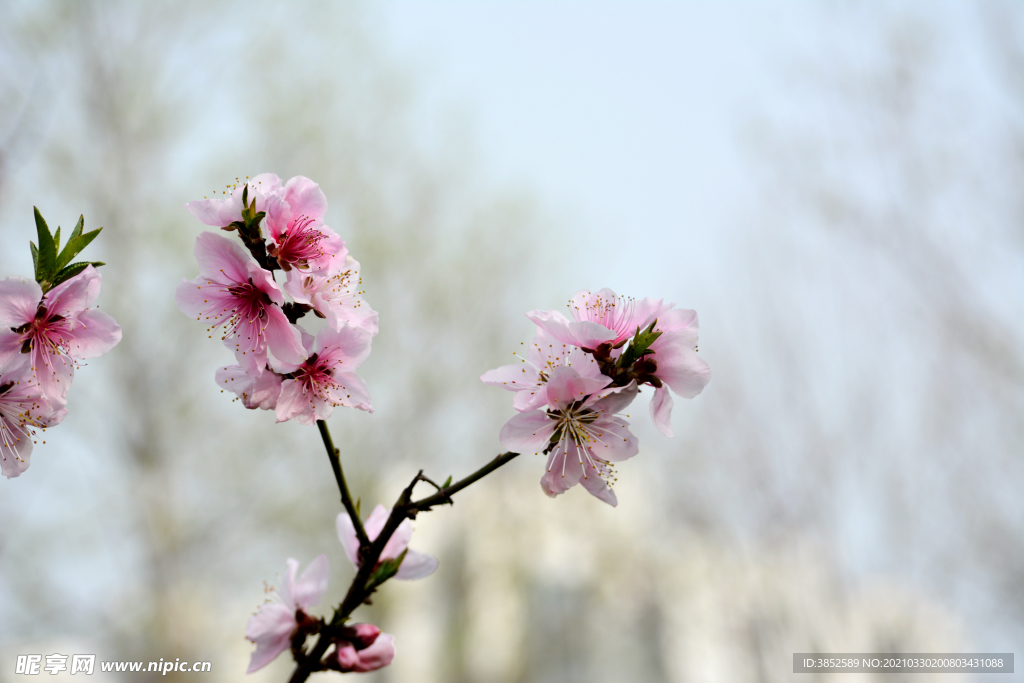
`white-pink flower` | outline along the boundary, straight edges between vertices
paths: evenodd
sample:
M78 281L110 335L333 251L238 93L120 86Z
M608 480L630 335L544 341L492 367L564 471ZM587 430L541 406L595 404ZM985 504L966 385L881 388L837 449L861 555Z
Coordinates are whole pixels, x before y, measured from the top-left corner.
M652 419L657 428L667 436L673 436L670 419L673 403L669 388L678 395L685 398L692 398L699 395L710 379L710 369L706 362L697 355L698 329L698 319L695 310L675 309L662 313L653 331L662 333L649 347L654 353L640 362L654 364L651 374L663 383L655 392L650 404Z
M216 383L224 390L229 390L236 394L246 408L253 409L274 410L281 392L282 376L267 367L257 375L252 375L244 368L239 365L233 365L218 368L215 374Z
M378 315L365 301L360 290L360 264L346 253L333 257L326 271L319 273L305 273L294 270L289 272L283 288L296 302L312 306L318 315L325 318L332 328L339 329L346 323L365 329L375 336L378 331Z
M26 354L40 392L51 403L64 403L77 360L96 357L107 352L121 340L121 329L108 314L89 308L100 294L101 274L91 264L77 275L51 289L44 296L38 283L23 277L8 277L0 282L0 369L10 369L21 365Z
M20 367L0 373L0 473L10 479L18 476L29 467L35 430L57 425L67 413L62 403L52 404L40 394L39 387L34 383L31 370L25 362Z
M193 201L185 204L185 208L203 223L215 227L225 227L236 221L242 221L242 192L247 188L247 198L250 203L255 200L255 211L267 211L267 200L281 188L281 182L276 174L266 173L228 187L232 191L227 197Z
M299 564L296 559L287 559L288 568L284 585L279 594L281 603L267 603L260 606L256 614L248 620L245 637L256 645L256 650L252 655L247 674L260 669L290 647L291 638L299 624L300 613L319 603L328 586L329 563L324 553L313 560L300 577L295 579Z
M611 289L605 288L595 293L585 290L578 292L569 302L571 321L557 311L532 311L526 314L530 319L556 339L564 343L591 349L605 343L614 345L632 336L637 330L645 328L664 311L670 309L674 304L665 305L662 300L647 298L639 300L617 296Z
M281 361L300 364L305 357L298 329L291 324L280 308L284 298L271 273L263 269L239 245L214 233L204 232L196 238L195 255L200 267L200 276L191 281L183 280L176 290L175 298L181 310L214 328L223 325L225 346L234 347L238 362L255 376L266 366L268 349Z
M345 325L339 331L325 326L318 334L314 348L310 334L304 337L308 358L299 365L276 362L275 369L291 378L283 380L276 405L277 422L295 419L299 424L310 425L317 420L329 418L336 406L352 407L372 413L368 388L355 371L370 353L372 337L366 330Z
M405 519L398 527L386 544L380 556L380 561L395 559L405 552L405 557L395 577L396 579L411 580L423 578L433 573L438 565L437 559L431 555L413 550L408 547L413 531L411 520ZM359 558L359 543L352 520L345 512L338 514L336 522L338 537L350 561L358 568L361 564ZM370 542L374 541L383 529L392 510L377 505L363 525Z
M635 382L625 387L607 388L611 381L608 377L593 378L583 377L572 368L562 366L554 368L545 387L547 411L535 410L514 415L501 430L500 441L507 450L519 453L549 451L546 470L541 480L542 489L551 497L557 496L578 483L599 499L614 506L618 503L610 484L614 481L613 464L638 454L638 441L628 429L628 422L616 415L633 401L637 393Z
M545 386L554 368L563 366L571 367L584 377L597 378L601 376L601 371L593 357L577 347L557 340L541 328L519 364L506 365L486 372L480 378L484 383L516 392L513 402L514 409L521 412L537 409L546 404L547 398Z
M269 255L275 258L284 272L295 268L307 271L324 271L333 261L335 256L340 255L343 263L347 251L341 238L322 222L327 208L326 197L315 182L303 176L296 176L274 192L267 202L266 232L272 243L268 248Z
M381 633L378 628L369 624L356 624L355 628L367 634L351 642L344 640L337 642L335 655L337 659L341 672L369 672L388 666L393 660L395 656L394 638L391 634ZM377 633L371 636L373 630Z

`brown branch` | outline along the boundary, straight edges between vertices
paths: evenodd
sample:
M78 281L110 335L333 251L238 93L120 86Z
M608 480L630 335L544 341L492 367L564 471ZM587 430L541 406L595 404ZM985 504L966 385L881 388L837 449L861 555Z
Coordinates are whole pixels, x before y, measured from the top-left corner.
M324 443L341 496L341 501L353 523L360 546L359 555L362 556L363 552L371 545L358 512L354 504L344 476L340 461L340 452L334 445L326 424L325 420L316 420L317 424Z
M493 460L463 479L446 487L438 487L420 470L399 496L383 528L376 538L360 549L360 565L345 597L336 610L332 620L322 628L316 644L308 655L301 655L301 649L292 649L297 665L288 683L304 683L313 672L327 669L322 660L330 647L342 633L351 614L372 595L378 586L367 586L380 560L380 556L391 537L404 520L415 518L418 513L428 511L434 506L441 504L453 504L450 496L467 487L515 458L517 453L508 452L498 456ZM351 497L348 493L333 444L323 422L318 421L329 455L333 452L332 465L338 462L335 472L342 493L343 503L347 500L351 504ZM414 487L421 481L427 482L439 489L435 494L416 501L411 500ZM352 509L350 513L357 522L357 535L360 530L366 535Z

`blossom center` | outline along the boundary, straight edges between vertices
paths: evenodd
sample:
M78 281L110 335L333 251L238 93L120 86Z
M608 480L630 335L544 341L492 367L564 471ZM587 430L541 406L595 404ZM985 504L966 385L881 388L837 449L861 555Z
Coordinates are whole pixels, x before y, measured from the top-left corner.
M316 398L334 405L339 405L332 399L332 392L342 386L333 378L333 370L330 363L320 358L318 354L314 352L295 373L295 379L303 385L303 391Z
M275 256L284 270L289 270L291 266L302 268L308 267L309 262L324 258L325 252L319 243L327 237L323 233L313 227L314 220L305 216L301 216L290 223L286 231L278 240L278 245L271 248L271 255Z
M564 478L566 463L573 455L583 467L583 478L588 479L588 470L593 471L610 486L615 482L615 474L612 464L594 454L592 447L596 444L603 444L604 433L594 428L594 424L599 416L598 412L585 408L578 401L561 410L548 410L548 416L557 422L556 428L552 436L549 448L553 448L565 454L562 460L562 474ZM549 460L549 472L553 465L553 460Z

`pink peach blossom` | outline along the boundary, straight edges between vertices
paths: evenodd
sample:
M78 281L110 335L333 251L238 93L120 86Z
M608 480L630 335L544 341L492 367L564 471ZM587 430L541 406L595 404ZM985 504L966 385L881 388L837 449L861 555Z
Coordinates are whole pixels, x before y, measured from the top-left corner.
M344 242L322 221L327 208L326 198L316 183L302 176L295 176L268 198L266 226L268 235L272 243L268 248L268 253L275 258L284 272L295 268L307 271L324 271L337 255L341 255L343 263L346 252Z
M405 519L398 527L385 546L380 556L380 561L397 559L403 552L407 552L395 578L405 580L411 580L423 578L433 573L438 565L437 559L429 554L419 552L408 548L413 531L411 520ZM352 520L344 511L337 516L336 526L339 539L348 557L355 567L359 567L359 543ZM378 504L364 523L364 528L370 541L374 541L383 529L391 511Z
M305 611L319 603L328 586L329 563L324 553L313 560L297 581L296 575L299 564L296 559L287 559L288 568L284 585L279 595L281 603L267 603L260 606L256 614L248 620L245 637L256 645L256 650L252 655L247 674L260 669L289 648L292 635L298 626L298 620Z
M25 353L40 392L48 401L63 404L78 360L96 357L107 352L121 340L121 329L108 314L89 308L100 294L101 274L91 264L80 273L43 294L38 283L23 277L8 277L0 282L0 369L9 369L21 365Z
M283 374L288 374L292 378L283 380L276 406L277 422L294 419L301 424L310 425L320 419L327 419L337 406L352 407L372 413L368 388L355 371L370 353L372 336L366 330L345 325L338 331L326 326L318 332L315 348L310 334L304 337L308 358L298 366L278 361L274 367Z
M608 377L592 378L584 377L572 368L561 366L553 369L545 387L547 411L534 410L514 415L501 430L500 439L503 447L512 452L549 452L546 471L541 480L542 488L548 496L555 497L579 482L593 495L614 507L618 499L610 486L614 481L613 463L630 458L638 453L638 441L628 428L628 422L616 415L633 401L637 393L635 382L625 387L607 388L611 381Z
M271 273L263 269L239 245L214 233L204 232L196 238L195 255L200 267L200 276L190 281L184 279L176 291L175 298L181 310L214 328L223 325L225 346L234 348L239 363L252 375L258 375L266 365L268 348L282 362L301 363L305 356L298 329L291 324L280 308L285 300Z

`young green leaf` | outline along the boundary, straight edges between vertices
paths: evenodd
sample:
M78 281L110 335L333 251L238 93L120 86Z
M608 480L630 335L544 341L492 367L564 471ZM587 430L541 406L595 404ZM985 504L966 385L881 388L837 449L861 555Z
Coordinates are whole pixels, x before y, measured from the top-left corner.
M36 280L42 285L49 282L53 274L56 260L56 250L52 236L45 221L36 207L34 207L34 214L37 230L38 248L39 254L37 266ZM44 286L44 290L48 288Z
M36 279L38 280L38 257L39 259L38 249L35 244L36 243L30 241L30 248L32 256L33 263L33 267Z
M409 549L406 549L396 558L381 561L380 564L371 575L367 584L367 590L371 591L391 578L397 573Z
M448 487L452 482L452 477L450 474L449 476L444 483L441 488L443 489Z
M51 287L55 286L79 274L87 267L91 265L97 268L104 265L104 262L77 262L68 266L59 272L54 278Z
M69 237L69 241L72 240L81 235L82 231L84 227L84 216L80 214L80 217L74 229Z
M64 249L56 259L55 270L59 270L63 268L89 244L95 239L103 228L99 228L84 234L73 235L68 241ZM83 224L80 218L79 225ZM76 226L76 230L80 231Z

